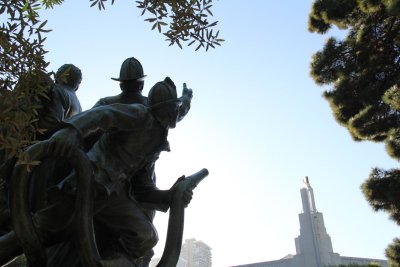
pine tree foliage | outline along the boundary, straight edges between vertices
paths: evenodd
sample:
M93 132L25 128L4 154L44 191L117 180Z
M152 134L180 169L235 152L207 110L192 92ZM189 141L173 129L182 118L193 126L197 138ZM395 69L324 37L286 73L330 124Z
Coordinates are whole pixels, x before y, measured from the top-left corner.
M362 190L364 194L375 211L383 210L387 212L394 221L400 226L400 179L398 179L400 176L400 169L384 170L376 168L372 170L372 171L367 181L363 183Z
M29 159L23 152L24 148L34 142L36 135L40 130L35 125L40 107L40 99L46 96L51 84L51 73L46 73L46 68L49 64L45 59L45 34L50 31L46 26L46 21L40 21L39 10L43 8L50 8L62 4L65 0L2 0L0 4L0 120L0 164L7 158L18 156L20 163L37 164ZM212 15L212 0L144 0L137 2L137 8L142 9L142 15L150 14L145 20L153 24L152 28L164 33L170 45L178 45L181 49L184 42L190 45L196 43L196 50L213 48L225 40L219 38L219 31L214 29L218 22L207 21ZM88 4L104 10L107 0L90 0ZM114 4L114 0L110 3Z
M389 155L395 159L400 161L400 1L396 0L315 0L309 16L309 31L321 34L325 34L333 27L344 30L347 35L342 39L330 37L327 41L322 50L314 54L311 63L311 75L317 84L326 86L330 88L322 94L328 102L338 123L347 128L354 140L359 141L366 140L376 142L383 142ZM369 177L362 186L363 193L375 211L382 210L388 213L393 220L400 225L400 169L386 170L374 168ZM396 242L387 249L387 254L392 266L400 266L400 251Z
M389 266L394 267L400 267L400 263L399 265L400 259L400 239L396 238L395 238L392 243L393 244L390 244L386 250L386 255L389 261Z

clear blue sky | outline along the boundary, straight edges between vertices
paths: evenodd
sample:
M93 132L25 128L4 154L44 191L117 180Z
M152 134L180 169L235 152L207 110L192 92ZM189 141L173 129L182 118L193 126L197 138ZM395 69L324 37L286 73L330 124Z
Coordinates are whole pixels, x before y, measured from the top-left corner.
M373 167L394 168L399 164L387 156L383 145L365 142L357 143L352 140L346 129L336 123L327 102L321 96L323 89L315 85L309 75L309 62L313 53L321 49L326 37L307 32L307 18L312 1L268 1L262 0L240 1L215 1L213 11L215 20L219 20L221 35L226 41L223 46L208 52L196 52L191 48L168 47L163 37L151 29L151 25L143 21L134 1L117 1L114 6L108 5L106 11L90 8L88 0L75 1L70 0L52 10L43 12L52 31L48 36L46 47L49 51L46 59L51 62L48 70L55 70L64 63L73 63L83 71L83 80L78 94L84 109L88 109L101 97L118 94L120 90L118 84L109 78L118 76L121 62L132 55L140 60L147 75L144 93L156 82L169 75L180 89L184 81L194 92L191 112L170 134L171 152L161 156L157 166L159 188L166 189L182 174L189 175L204 167L209 169L210 175L196 188L193 201L187 210L184 238L198 238L212 247L213 267L219 267L279 259L295 251L294 238L299 235L298 215L301 211L300 190L304 176L308 175L314 190L317 209L324 214L326 228L332 239L334 251L344 256L383 258L385 248L400 230L384 213L374 213L364 198L359 188ZM160 242L156 249L158 257L164 246L166 216L162 213L155 222L159 230Z

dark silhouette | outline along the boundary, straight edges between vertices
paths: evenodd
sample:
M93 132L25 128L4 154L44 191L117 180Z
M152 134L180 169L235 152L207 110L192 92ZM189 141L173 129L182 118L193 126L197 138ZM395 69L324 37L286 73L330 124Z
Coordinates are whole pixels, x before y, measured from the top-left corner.
M82 145L85 138L95 131L101 130L102 134L100 138L86 154L91 163L87 166L93 169L95 184L85 187L87 191L94 190L93 213L94 229L100 254L104 258L100 261L92 261L83 255L78 260L82 266L146 266L140 260L152 253L152 249L158 239L152 221L154 210L166 211L174 203L172 211L178 210L178 218L183 218L183 209L191 200L192 190L197 183L191 181L205 177L206 171L196 175L197 179L186 179L182 177L168 190L159 190L155 184L154 165L161 151L169 151L167 136L170 128L174 128L180 116L182 100L177 98L176 89L172 80L167 77L164 81L158 83L150 90L148 106L141 104L116 104L100 106L74 116L64 122L65 128L59 130L48 140L35 145L32 150L38 149L39 154L49 154L55 157L67 158L73 161L76 157L76 149ZM13 219L14 230L0 238L0 265L5 263L23 251L32 266L43 266L46 262L42 248L63 242L73 242L84 237L75 235L74 214L80 214L80 210L90 210L90 192L82 197L89 200L80 202L75 206L75 197L79 201L81 195L77 194L78 184L85 180L79 177L80 172L73 172L52 190L49 196L49 205L35 213L32 220L27 210L22 208L22 215L14 214ZM24 187L28 184L23 184L24 179L13 179L12 207L16 209L23 207ZM183 219L175 221L172 232L176 236L174 245L168 244L168 251L177 246L183 227ZM163 266L173 266L173 261ZM21 171L16 170L14 175L19 175ZM79 224L79 228L84 228L84 224ZM82 245L84 252L87 245ZM176 231L178 225L182 230Z

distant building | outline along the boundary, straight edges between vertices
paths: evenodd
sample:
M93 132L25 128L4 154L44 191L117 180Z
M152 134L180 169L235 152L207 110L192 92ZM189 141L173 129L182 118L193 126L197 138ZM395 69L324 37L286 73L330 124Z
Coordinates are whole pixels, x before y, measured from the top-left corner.
M211 248L203 242L193 238L191 239L186 239L185 242L182 247L180 257L181 258L185 260L187 264L186 267L211 267L212 265Z
M208 245L201 241L193 238L190 239L186 239L184 244L182 246L180 256L176 267L211 267L212 265L211 249ZM155 267L160 259L159 258L151 260L151 267Z
M366 265L371 262L378 263L383 267L387 267L388 263L384 260L364 258L350 257L341 256L337 253L333 252L332 244L330 236L327 234L322 213L317 211L314 198L313 190L309 182L308 177L306 177L304 181L305 186L300 190L302 199L303 213L299 213L300 231L300 235L295 240L296 252L295 256L290 254L279 260L256 263L235 266L238 267L317 267L336 266L342 264L351 264Z

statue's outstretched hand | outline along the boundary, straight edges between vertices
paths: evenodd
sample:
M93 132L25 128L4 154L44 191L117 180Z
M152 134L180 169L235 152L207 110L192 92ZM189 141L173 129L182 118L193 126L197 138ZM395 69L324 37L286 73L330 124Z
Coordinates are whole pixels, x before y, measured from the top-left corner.
M60 130L53 134L47 142L49 143L48 149L48 153L54 156L59 157L67 157L67 158L71 157L73 152L75 148L81 147L81 138L79 132L75 128L71 127L67 127Z
M180 98L182 101L182 103L179 109L179 114L177 120L178 121L180 121L185 117L189 110L191 105L191 101L193 96L193 92L192 89L188 89L186 83L184 83L183 86L182 96Z
M192 99L193 95L193 91L192 89L188 89L186 83L183 83L182 97L185 97L189 99L190 100Z

